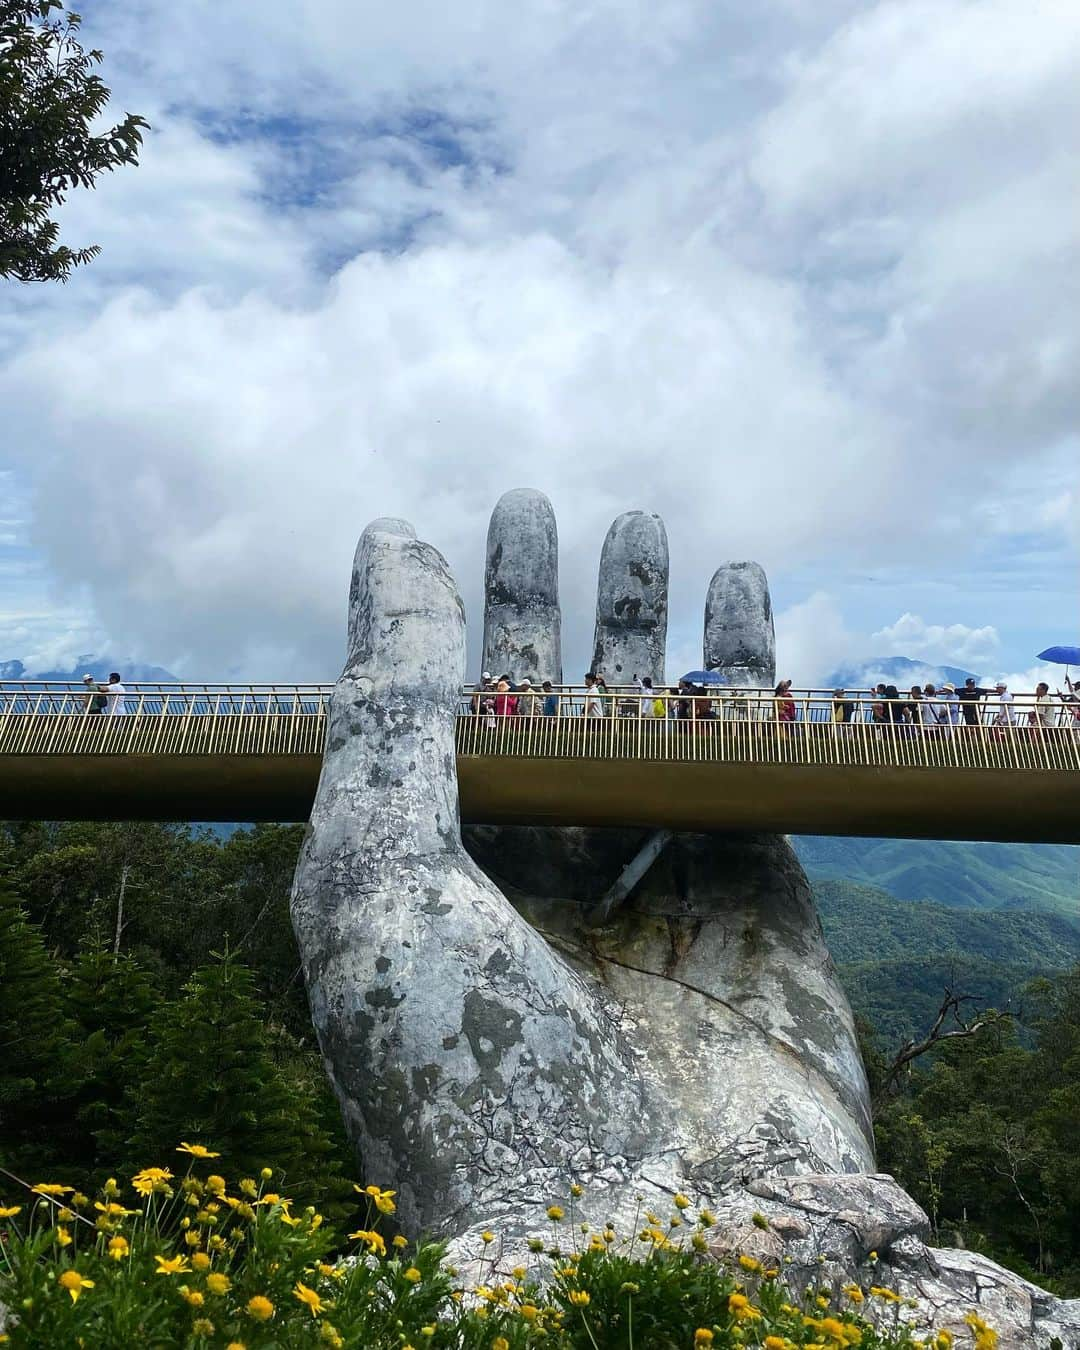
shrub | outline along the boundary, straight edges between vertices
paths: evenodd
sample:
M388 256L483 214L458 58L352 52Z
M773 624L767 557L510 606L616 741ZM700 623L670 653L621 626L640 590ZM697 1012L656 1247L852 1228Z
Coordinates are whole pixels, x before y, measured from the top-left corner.
M398 1350L530 1350L534 1347L572 1347L593 1350L733 1350L737 1347L897 1350L953 1345L946 1332L919 1342L894 1314L901 1300L889 1291L848 1288L837 1297L815 1289L798 1298L783 1286L778 1269L766 1269L746 1255L728 1269L707 1254L712 1218L704 1211L695 1225L684 1221L684 1206L665 1223L650 1216L641 1230L627 1235L574 1222L573 1201L549 1208L551 1238L530 1242L531 1264L498 1274L499 1258L493 1254L486 1282L466 1291L444 1259L444 1246L382 1234L379 1224L394 1212L393 1191L355 1187L367 1207L365 1226L342 1239L313 1207L301 1211L276 1190L270 1169L230 1185L212 1171L216 1154L198 1145L181 1144L186 1173L149 1166L123 1187L110 1179L93 1200L63 1185L38 1185L0 1211L0 1300L11 1312L5 1338L12 1347L224 1347L241 1350L311 1346ZM970 1343L991 1350L997 1337L972 1315ZM894 1313L884 1330L863 1314L877 1302ZM495 1234L484 1234L489 1250L497 1253Z

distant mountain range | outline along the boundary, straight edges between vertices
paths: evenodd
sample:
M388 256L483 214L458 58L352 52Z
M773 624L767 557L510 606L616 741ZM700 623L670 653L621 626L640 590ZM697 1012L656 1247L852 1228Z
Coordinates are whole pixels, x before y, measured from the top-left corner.
M791 841L812 883L847 881L875 888L903 901L929 901L954 909L979 910L1048 911L1080 919L1080 848L1068 845L999 843L817 837L798 836Z
M872 688L880 682L894 684L903 692L916 683L922 686L929 682L939 685L948 682L960 687L967 678L979 678L975 673L961 668L918 661L905 657L893 656L874 658L837 668L825 678L824 686L828 688L843 688L849 691Z
M0 661L0 680L27 680L37 682L79 682L85 674L91 674L96 679L104 681L112 671L118 671L124 682L179 683L178 677L160 667L113 656L87 656L79 657L76 664L69 670L35 671L32 675L27 673L24 663L20 660Z

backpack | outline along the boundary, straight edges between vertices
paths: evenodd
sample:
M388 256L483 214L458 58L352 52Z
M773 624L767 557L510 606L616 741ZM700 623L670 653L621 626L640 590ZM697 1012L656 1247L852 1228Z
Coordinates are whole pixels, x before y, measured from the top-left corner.
M107 696L102 693L98 693L93 696L90 707L93 712L101 712L107 707Z

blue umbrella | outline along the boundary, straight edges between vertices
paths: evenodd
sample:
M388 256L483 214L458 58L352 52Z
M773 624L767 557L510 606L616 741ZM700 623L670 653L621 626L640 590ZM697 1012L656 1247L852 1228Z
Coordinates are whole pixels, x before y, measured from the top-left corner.
M726 678L718 672L712 671L699 670L690 672L681 677L681 682L699 686L712 685L723 685L727 683Z
M1039 654L1037 659L1047 661L1054 664L1071 665L1080 665L1080 647L1070 646L1055 646L1047 649Z

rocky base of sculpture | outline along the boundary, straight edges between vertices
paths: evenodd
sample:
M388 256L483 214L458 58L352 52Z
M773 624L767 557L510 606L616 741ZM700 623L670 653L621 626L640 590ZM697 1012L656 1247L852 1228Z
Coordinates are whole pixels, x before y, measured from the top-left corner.
M711 1258L731 1264L746 1256L765 1269L780 1269L783 1281L797 1294L810 1287L838 1295L845 1286L858 1285L868 1296L860 1311L887 1326L901 1320L919 1333L949 1329L960 1346L970 1345L972 1333L965 1318L973 1312L998 1334L997 1350L1077 1350L1080 1345L1080 1300L1060 1300L976 1252L929 1246L930 1221L912 1199L887 1174L810 1174L760 1178L699 1199L717 1221L706 1230ZM500 1272L530 1263L530 1239L552 1244L554 1230L536 1225L537 1208L531 1206L517 1214L503 1212L487 1225L477 1225L450 1243L448 1259L466 1273L494 1284ZM668 1221L675 1193L643 1175L639 1201L627 1216L622 1195L613 1195L615 1213L610 1213L603 1177L587 1185L573 1217L599 1231L610 1221L619 1233L627 1233L627 1222L647 1227L647 1210ZM493 1245L483 1242L484 1229L497 1232L497 1266L492 1274ZM692 1227L699 1211L692 1207L680 1217Z

